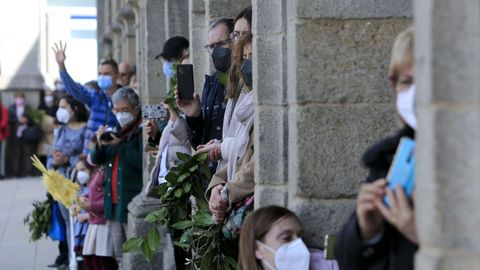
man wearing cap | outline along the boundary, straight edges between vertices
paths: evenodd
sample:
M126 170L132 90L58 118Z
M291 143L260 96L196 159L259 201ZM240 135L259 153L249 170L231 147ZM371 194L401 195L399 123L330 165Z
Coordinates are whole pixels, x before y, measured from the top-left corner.
M59 68L61 80L67 93L90 108L90 113L85 136L83 154L87 155L89 152L88 145L90 140L94 135L100 125L113 127L117 124L117 120L111 109L112 107L111 97L120 86L115 83L118 78L118 66L115 60L111 59L101 61L99 65L97 83L101 90L102 91L96 91L85 87L81 84L76 82L71 78L66 69L65 64L66 54L65 56L66 44L58 43L60 44L55 44L53 48Z
M212 75L205 75L205 82L203 90L201 103L198 95L195 93L192 100L180 100L178 97L178 92L176 92L176 101L177 105L186 115L187 122L190 129L190 137L191 145L196 149L198 145L205 144L214 139L218 140L222 139L223 118L225 111L225 91L228 77L227 72L230 67L231 55L231 42L230 35L234 28L234 23L232 19L226 18L222 18L211 23L208 38L208 43L205 47L210 54L211 58L216 70ZM216 164L212 164L211 169L215 171Z
M166 77L170 79L176 76L174 68L173 69L174 64L180 64L183 59L189 56L189 41L185 38L180 36L176 36L167 40L164 44L163 49L161 53L154 58L157 59L161 59L163 63L163 72Z
M174 68L174 64L180 64L183 59L189 57L189 41L185 38L180 36L176 36L167 40L164 44L163 49L161 53L154 58L157 59L161 59L163 64L163 72L168 81L176 76ZM158 145L163 130L168 122L167 118L164 122L159 120L146 122L144 126L145 131L149 136L148 140L150 145ZM172 89L168 88L167 91L167 95L170 95ZM169 88L172 85L168 84Z

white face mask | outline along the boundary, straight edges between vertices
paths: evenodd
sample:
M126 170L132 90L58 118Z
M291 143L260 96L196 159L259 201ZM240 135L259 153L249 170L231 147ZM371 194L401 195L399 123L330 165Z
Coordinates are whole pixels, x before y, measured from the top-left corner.
M310 253L308 249L301 238L282 245L276 251L267 245L259 241L258 242L275 255L275 264L276 268L271 265L265 260L262 261L266 266L272 270L285 270L289 269L302 270L308 270L310 263Z
M417 120L415 114L414 105L416 88L413 83L408 89L397 93L396 106L398 112L403 120L412 128L416 131L417 125Z
M48 96L48 95L44 97L44 100L47 106L49 106L53 105L53 100L54 100L53 96Z
M84 171L78 171L77 175L77 179L80 184L85 185L88 181L90 178L90 176L88 172Z
M134 115L128 112L118 112L116 113L115 114L116 118L120 125L121 126L123 127L129 124L134 121Z
M56 116L59 122L64 123L62 124L67 124L69 122L70 118L70 114L68 110L60 107L60 109L59 107L56 113Z

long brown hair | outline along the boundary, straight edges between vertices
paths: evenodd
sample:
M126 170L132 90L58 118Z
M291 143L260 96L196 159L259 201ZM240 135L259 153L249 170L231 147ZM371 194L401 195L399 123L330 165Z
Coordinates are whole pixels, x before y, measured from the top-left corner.
M238 40L234 45L232 56L232 63L229 72L227 88L227 92L226 97L232 99L237 99L241 92L243 85L244 85L241 72L241 66L243 62L243 53L245 45L251 43L253 37L251 33L249 33Z
M268 206L256 210L247 216L242 227L240 238L239 263L242 270L259 270L263 269L261 261L257 259L255 255L256 247L256 241L258 240L263 241L265 236L270 230L273 225L280 220L291 217L297 220L300 225L301 223L297 216L291 211L283 207L275 206Z

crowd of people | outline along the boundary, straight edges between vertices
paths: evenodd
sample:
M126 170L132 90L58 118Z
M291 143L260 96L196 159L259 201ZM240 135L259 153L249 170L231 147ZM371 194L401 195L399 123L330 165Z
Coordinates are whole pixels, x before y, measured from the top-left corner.
M122 269L122 245L126 240L128 205L142 190L142 158L145 152L142 131L149 137L147 145L155 157L155 164L151 172L148 186L158 186L166 182L165 177L175 164L178 152L189 154L207 153L212 176L205 193L214 224L233 223L222 233L241 269L413 269L413 258L419 244L413 215L414 199L407 196L400 186L393 190L387 188L386 176L401 138L406 137L414 139L416 124L414 105L415 87L414 83L413 30L409 28L399 35L394 44L390 61L389 76L396 94L396 106L402 125L399 132L370 147L363 156L363 162L369 173L359 192L355 211L338 233L335 248L336 260L326 260L321 250L307 247L303 241L301 221L293 212L279 206L270 206L253 210L255 181L254 168L254 92L263 89L254 89L252 74L252 9L248 6L233 18L222 18L212 22L206 35L208 43L205 47L215 68L214 73L206 75L201 97L196 93L189 99L182 99L177 85L169 85L165 91L175 97L175 102L161 104L168 113L165 118L142 120L134 65L107 59L99 63L97 80L82 85L72 78L65 67L66 44L60 42L54 46L55 57L59 67L62 91L45 92L44 112L51 118L37 123L32 119L22 93L16 93L15 102L8 110L8 121L3 121L7 110L2 107L2 118L0 122L0 138L9 136L14 138L8 145L23 150L10 159L8 167L15 173L34 173L28 168L19 168L30 163L28 159L42 140L44 160L48 168L56 170L81 186L78 196L80 208L72 212L76 218L71 222L69 215L72 211L59 203L58 214L65 227L65 237L59 243L59 255L52 267L67 265L69 260L68 251L74 249L81 258L86 269ZM163 74L170 80L176 76L175 65L190 63L189 40L178 36L167 40L157 58L163 62ZM186 269L189 254L175 245L174 254L177 269ZM231 218L240 204L249 215L239 221ZM385 195L391 203L387 207L383 201Z

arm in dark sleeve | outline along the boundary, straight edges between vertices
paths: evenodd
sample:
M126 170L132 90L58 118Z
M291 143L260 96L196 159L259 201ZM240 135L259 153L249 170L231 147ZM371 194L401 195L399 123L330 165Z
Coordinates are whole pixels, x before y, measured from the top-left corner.
M152 137L148 136L148 142L149 144L158 146L159 144L162 133L163 132L159 130L159 132L158 130L155 136L155 138L150 138Z
M92 149L90 153L92 162L95 164L100 165L105 163L106 161L106 148L109 146L102 146L98 143L97 143L94 148L95 149Z
M374 269L385 269L382 267L376 268L378 266L386 263L388 256L388 247L386 237L385 238L386 230L382 236L375 244L365 244L363 239L361 238L359 226L355 211L354 211L337 236L335 247L335 256L341 270L347 270L370 269L375 265Z
M194 149L197 149L198 145L205 143L203 141L202 143L205 122L202 114L199 115L201 116L195 117L186 117L186 121L189 128L189 140L191 144Z

